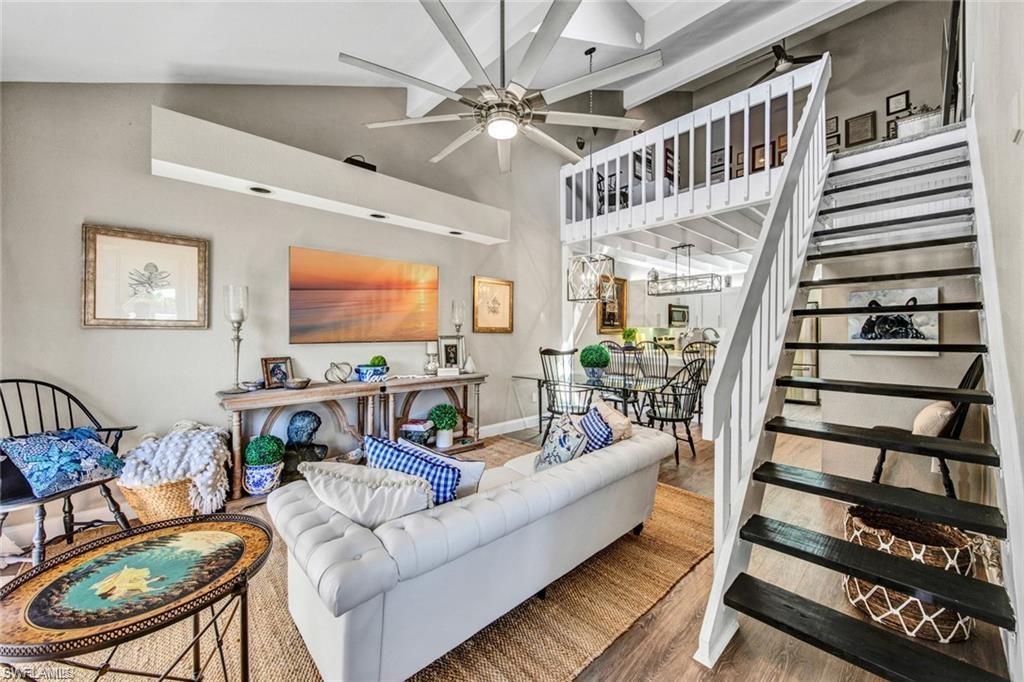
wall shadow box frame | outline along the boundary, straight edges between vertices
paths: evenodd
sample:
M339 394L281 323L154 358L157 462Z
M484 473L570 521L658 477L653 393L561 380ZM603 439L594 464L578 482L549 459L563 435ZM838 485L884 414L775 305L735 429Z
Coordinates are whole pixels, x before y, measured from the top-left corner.
M83 224L82 327L142 329L153 328L179 328L208 329L209 240L128 228Z
M478 333L512 333L514 328L514 281L482 276L473 276L473 332Z

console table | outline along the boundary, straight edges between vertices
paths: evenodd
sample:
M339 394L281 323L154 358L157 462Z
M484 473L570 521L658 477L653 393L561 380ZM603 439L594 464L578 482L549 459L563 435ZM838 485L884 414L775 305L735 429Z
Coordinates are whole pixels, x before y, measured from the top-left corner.
M237 394L218 393L221 405L229 414L232 446L231 499L236 500L242 497L244 416L247 412L264 409L270 410L260 429L260 435L268 435L285 409L291 406L314 403L323 404L336 418L338 429L360 440L364 434L373 432L375 400L381 393L383 384L355 382L341 383L321 383L312 384L306 388L297 390L281 388L260 390ZM356 425L351 424L341 403L342 399L356 399L358 412Z
M482 373L471 373L448 377L438 376L416 377L390 379L380 384L383 388L382 398L385 402L382 412L385 422L381 432L394 441L397 434L397 423L403 423L409 418L414 402L421 392L433 390L444 390L462 420L462 427L459 438L472 437L471 442L455 443L451 448L433 448L441 452L452 454L474 449L482 446L479 436L480 386L486 382L487 375ZM396 420L396 405L398 396L403 396L401 411ZM473 387L473 415L470 414L469 388ZM461 398L457 389L461 387Z

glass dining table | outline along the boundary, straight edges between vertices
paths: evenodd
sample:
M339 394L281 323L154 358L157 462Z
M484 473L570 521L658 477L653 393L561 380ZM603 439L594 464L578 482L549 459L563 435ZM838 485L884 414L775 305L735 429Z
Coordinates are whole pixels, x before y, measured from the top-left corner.
M631 393L654 393L660 391L670 382L670 378L637 376L615 375L607 374L599 378L591 378L582 374L572 376L572 377L554 382L560 385L576 387L583 389L592 389L599 392L619 394L623 400L624 404L628 404ZM544 386L548 382L541 373L518 373L512 375L512 379L532 381L536 382L538 409L538 430L543 433L544 413Z

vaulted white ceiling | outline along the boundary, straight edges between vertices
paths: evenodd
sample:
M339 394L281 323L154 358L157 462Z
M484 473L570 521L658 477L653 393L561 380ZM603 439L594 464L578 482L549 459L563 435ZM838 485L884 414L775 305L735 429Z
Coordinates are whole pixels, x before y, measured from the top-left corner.
M322 2L30 2L0 1L0 77L5 81L76 82L133 82L393 86L397 83L337 62L341 50L453 89L468 84L467 73L419 3L411 0ZM665 69L616 84L629 107L693 81L728 63L761 51L773 42L821 22L841 22L865 12L863 0L584 0L532 86L547 87L586 73L585 48L596 44L595 70L655 48L663 50ZM498 69L498 2L494 0L449 0L445 5L495 80ZM552 0L509 0L507 7L508 62L511 68L518 62ZM439 103L440 97L417 89L409 89L409 115L423 115Z

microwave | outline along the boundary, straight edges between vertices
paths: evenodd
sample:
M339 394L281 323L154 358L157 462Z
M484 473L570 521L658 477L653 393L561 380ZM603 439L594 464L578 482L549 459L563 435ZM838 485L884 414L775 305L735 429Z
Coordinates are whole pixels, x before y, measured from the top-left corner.
M689 326L689 307L685 305L673 304L668 304L668 326L671 328L683 328Z

